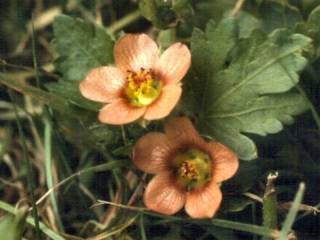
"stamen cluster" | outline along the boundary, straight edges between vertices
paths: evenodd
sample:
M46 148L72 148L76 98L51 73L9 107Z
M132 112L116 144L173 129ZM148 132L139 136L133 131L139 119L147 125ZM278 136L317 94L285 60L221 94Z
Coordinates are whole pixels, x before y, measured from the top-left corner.
M125 90L125 94L129 101L132 106L139 107L146 106L152 103L159 95L161 90L161 86L162 86L160 81L156 79L151 68L148 72L145 68L140 68L140 71L136 72L130 70L126 71L128 72L127 78L126 76L127 84Z
M211 160L209 156L204 152L198 149L191 148L177 154L174 160L176 164L177 180L186 191L190 191L198 189L202 187L211 180Z

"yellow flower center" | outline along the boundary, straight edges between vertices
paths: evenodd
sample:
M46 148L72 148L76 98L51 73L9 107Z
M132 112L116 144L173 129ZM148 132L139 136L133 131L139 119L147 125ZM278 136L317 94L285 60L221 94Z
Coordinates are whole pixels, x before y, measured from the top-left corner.
M141 107L146 106L150 104L157 99L160 94L162 86L161 81L157 80L151 70L148 71L142 68L138 72L128 71L127 80L127 84L125 90L125 94L131 105L137 107Z
M185 187L187 191L189 191L200 188L210 181L211 177L211 162L210 158L207 154L200 150L191 148L186 151L181 152L177 154L174 160L175 168L175 172L177 176L177 179L180 184Z

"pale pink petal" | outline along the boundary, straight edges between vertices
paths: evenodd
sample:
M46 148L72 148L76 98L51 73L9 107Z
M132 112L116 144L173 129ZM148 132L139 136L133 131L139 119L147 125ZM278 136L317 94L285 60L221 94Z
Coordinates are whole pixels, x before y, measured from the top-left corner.
M177 212L182 208L185 202L185 193L176 185L174 180L170 173L163 173L163 174L155 176L149 183L144 193L144 202L148 209L164 214L169 215L175 214Z
M237 157L232 151L222 144L217 142L210 142L207 146L207 150L209 153L212 160L212 170L213 180L217 183L219 183L230 178L235 174L238 169L239 165L239 162Z
M159 57L158 54L158 48L156 44L148 35L144 34L127 34L119 39L115 45L114 50L114 54L116 63L118 67L122 69L123 73L129 70L134 71L139 71L140 68L149 69L155 64Z
M145 112L145 107L137 108L138 107L133 107L129 105L126 100L122 99L118 99L103 107L100 111L99 116L99 120L104 123L112 124L117 125L126 124L134 121L140 118Z
M149 173L153 173L153 174L162 172L169 169L169 158L172 153L173 149L168 139L165 135L161 133L151 132L141 137L135 145L133 151L133 161L138 168L143 171Z
M154 71L158 77L168 84L173 84L178 82L184 77L188 70L191 64L191 55L189 50L186 45L179 43L175 43L168 48L161 56L155 67Z
M189 216L193 218L212 218L218 210L222 200L222 194L220 189L218 185L213 182L212 182L208 184L208 185L201 189L192 191L187 193L185 209Z
M155 102L148 106L146 112L144 116L145 119L150 120L160 119L166 117L173 109L179 100L181 95L182 91L181 87L178 85L167 85L162 88L160 96L155 101Z
M119 97L122 88L125 82L125 78L122 72L118 68L109 66L107 67L102 67L96 68L90 71L88 75L86 76L85 80L81 81L79 86L81 94L85 97L91 100L101 102L109 102Z

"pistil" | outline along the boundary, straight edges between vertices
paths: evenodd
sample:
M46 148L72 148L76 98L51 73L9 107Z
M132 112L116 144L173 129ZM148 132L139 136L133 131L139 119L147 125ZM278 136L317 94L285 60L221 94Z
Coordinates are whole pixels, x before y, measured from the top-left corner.
M211 161L208 155L204 152L197 149L192 148L181 152L177 154L174 160L175 166L175 171L177 178L178 183L179 183L189 191L200 188L210 181L211 177Z
M157 99L160 94L162 86L161 81L156 78L153 73L151 69L147 71L143 67L138 72L128 71L127 80L127 85L125 89L125 94L130 104L136 107L141 107L149 105Z

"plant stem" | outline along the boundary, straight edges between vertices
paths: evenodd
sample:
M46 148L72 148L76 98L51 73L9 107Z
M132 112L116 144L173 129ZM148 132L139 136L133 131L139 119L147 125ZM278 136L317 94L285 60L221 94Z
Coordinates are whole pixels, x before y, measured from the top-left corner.
M35 72L36 84L37 88L40 88L40 81L39 76L38 65L36 57L36 43L34 27L33 20L32 21L32 51L33 61L33 65Z
M108 27L109 32L113 34L114 33L127 26L141 17L141 14L139 9L130 13L112 24Z
M267 178L266 190L265 191L263 199L263 223L264 227L272 229L277 229L278 222L277 219L277 196L276 191L274 187L274 182L278 175L277 173L273 174L269 174ZM265 240L269 239L273 239L268 237L264 237L263 239Z
M238 0L235 5L230 14L230 16L234 16L240 11L242 7L245 2L245 0Z

